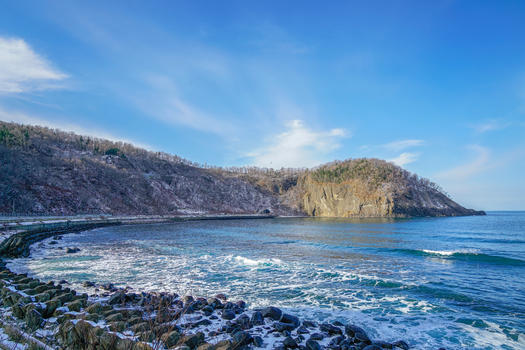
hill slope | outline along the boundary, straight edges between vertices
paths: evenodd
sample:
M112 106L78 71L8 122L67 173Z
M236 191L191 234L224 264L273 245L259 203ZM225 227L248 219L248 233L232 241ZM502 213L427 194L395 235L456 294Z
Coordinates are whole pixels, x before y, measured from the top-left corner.
M258 213L267 209L277 215L350 216L375 216L470 215L479 213L462 207L445 196L436 186L384 161L372 159L351 160L326 165L314 170L275 170L251 168L233 169L212 168L206 169L173 155L143 150L127 144L81 136L41 127L0 122L0 213L70 215L90 213L123 214L230 213Z

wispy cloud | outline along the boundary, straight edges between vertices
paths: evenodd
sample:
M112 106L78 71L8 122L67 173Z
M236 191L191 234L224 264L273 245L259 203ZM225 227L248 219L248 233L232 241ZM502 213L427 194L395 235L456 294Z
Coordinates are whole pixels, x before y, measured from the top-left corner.
M301 120L294 120L286 124L286 130L269 138L266 146L248 153L246 156L252 159L252 164L257 166L273 168L290 167L311 167L327 161L326 157L333 151L340 147L339 140L348 134L344 129L337 128L326 131L315 131L305 126Z
M361 150L367 153L372 153L372 156L380 156L380 158L385 158L389 161L399 166L404 166L417 161L421 153L420 152L402 152L402 151L412 148L420 147L425 144L425 141L420 139L405 139L403 140L398 140L383 144L375 145L366 145L360 146L360 150ZM397 152L401 152L398 156L394 156Z
M403 166L414 162L418 159L420 154L419 153L403 152L398 156L394 158L390 159L387 160L399 166Z
M38 90L42 90L59 87L57 83L67 78L67 75L54 68L47 60L35 52L24 40L17 38L10 38L0 37L0 94L13 93L20 93Z
M478 174L485 170L489 167L490 163L490 157L491 153L489 149L480 145L469 145L467 148L472 151L474 155L473 159L468 162L464 164L445 171L437 174L435 178L447 179L451 179L458 180L465 179Z
M204 110L199 106L194 105L183 98L179 90L172 79L153 75L144 80L147 87L143 93L139 95L132 94L126 97L135 104L146 114L158 120L174 125L187 127L199 131L216 134L225 137L230 136L235 132L236 128L228 119L216 113L212 115Z
M481 133L498 130L504 129L509 127L513 124L512 123L507 121L496 119L491 119L480 123L471 125L471 128L475 130L476 132Z
M394 152L398 152L406 149L409 148L420 146L424 144L424 141L419 139L408 139L404 140L401 140L395 141L382 145L382 147L390 151Z
M52 119L40 116L33 115L18 111L6 110L0 106L0 120L8 122L13 122L21 124L35 125L42 126L63 131L70 131L80 135L90 136L90 137L106 139L113 141L129 143L148 150L154 150L154 148L149 145L126 138L120 137L98 128L94 128L83 126L67 121Z

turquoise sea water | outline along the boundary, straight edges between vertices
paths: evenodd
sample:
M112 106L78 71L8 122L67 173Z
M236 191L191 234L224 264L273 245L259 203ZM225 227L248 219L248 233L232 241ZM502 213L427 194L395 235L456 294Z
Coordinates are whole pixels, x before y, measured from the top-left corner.
M64 236L59 245L49 245L49 240L34 247L31 259L20 259L10 263L17 271L27 271L44 279L66 279L76 283L88 280L99 282L113 282L138 289L175 291L180 294L211 295L222 292L234 299L243 299L252 306L275 305L300 315L318 320L333 319L361 324L373 337L389 341L404 339L417 349L433 349L442 346L448 349L525 349L525 212L491 212L482 217L430 218L389 220L365 219L360 220L293 218L257 220L207 221L169 224L112 227ZM57 247L77 246L82 249L79 254L67 254Z

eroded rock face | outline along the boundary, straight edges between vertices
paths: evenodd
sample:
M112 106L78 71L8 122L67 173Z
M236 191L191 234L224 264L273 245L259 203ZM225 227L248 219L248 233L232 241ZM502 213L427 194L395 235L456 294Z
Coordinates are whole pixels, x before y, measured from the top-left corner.
M318 169L307 171L298 178L296 190L299 194L301 208L308 216L331 217L398 217L433 216L484 215L484 212L464 208L452 200L435 184L425 179L420 178L393 164L377 159L355 159L323 166Z
M331 217L384 217L393 216L394 212L394 202L391 194L382 189L372 189L358 181L350 181L343 183L321 183L313 181L310 177L306 177L301 184L303 192L302 203L302 207L308 216Z

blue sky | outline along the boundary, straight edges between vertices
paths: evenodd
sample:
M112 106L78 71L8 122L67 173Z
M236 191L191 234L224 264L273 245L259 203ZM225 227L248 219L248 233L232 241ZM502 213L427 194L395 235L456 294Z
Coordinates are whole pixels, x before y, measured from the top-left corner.
M438 183L460 204L479 209L525 209L525 1L348 1L340 2L286 1L164 1L45 1L4 1L0 6L0 119L47 126L129 142L155 150L176 154L197 162L224 166L254 165L272 167L309 167L335 159L374 157L390 160Z

